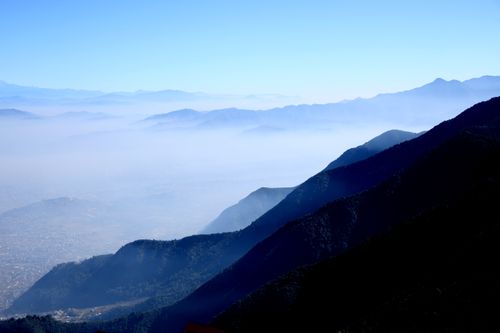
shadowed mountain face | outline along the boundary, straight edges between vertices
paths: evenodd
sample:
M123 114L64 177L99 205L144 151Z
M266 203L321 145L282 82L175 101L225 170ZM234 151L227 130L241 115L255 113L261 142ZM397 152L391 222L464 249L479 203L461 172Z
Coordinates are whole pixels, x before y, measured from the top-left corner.
M466 148L480 149L482 156L488 150L497 156L491 156L490 165L484 164L471 171L477 180L472 187L466 186L460 195L411 219L407 223L394 228L389 234L376 238L341 256L306 268L294 271L264 287L232 306L216 319L214 324L228 332L261 332L292 331L314 332L323 331L348 332L428 332L432 331L469 332L492 332L500 329L494 304L500 295L500 278L494 264L499 261L500 246L500 217L496 208L500 192L498 141L489 147L493 143L478 136L469 140L479 140ZM472 153L467 149L465 158L478 158L478 154Z
M446 141L468 128L496 124L500 117L500 99L496 98L487 102L476 105L454 119L443 123L419 137L395 146L368 159L351 165L319 173L298 187L277 205L242 231L223 234L193 236L174 242L139 241L126 245L101 269L95 270L87 280L72 284L62 293L59 288L60 283L70 271L51 272L45 276L42 283L38 283L15 302L11 310L19 312L48 310L45 304L53 304L53 309L65 306L86 306L109 303L141 297L155 296L159 289L165 295L172 295L170 302L188 293L194 288L207 280L238 259L251 248L288 222L315 211L329 202L363 191L377 185L413 163ZM234 301L234 295L242 296L259 285L252 285L221 299L221 303ZM293 262L288 267L285 259L282 269L291 269L301 262ZM79 268L85 268L85 261ZM298 245L294 250L301 251ZM211 307L217 312L217 306ZM199 302L200 308L205 303ZM325 251L329 255L334 252ZM290 254L285 253L284 259Z
M478 186L500 180L500 129L483 128L459 135L442 145L401 173L390 178L385 182L363 193L328 204L313 214L291 222L257 245L232 266L205 284L184 300L165 310L153 326L153 331L160 332L162 327L172 327L174 333L189 321L204 322L266 283L300 266L314 263L339 254L358 245L373 236L387 231L396 225L432 210L436 207L446 206L475 191Z
M287 196L294 188L265 188L263 187L253 192L236 204L226 209L201 232L206 234L236 231L246 227L267 211L273 207Z

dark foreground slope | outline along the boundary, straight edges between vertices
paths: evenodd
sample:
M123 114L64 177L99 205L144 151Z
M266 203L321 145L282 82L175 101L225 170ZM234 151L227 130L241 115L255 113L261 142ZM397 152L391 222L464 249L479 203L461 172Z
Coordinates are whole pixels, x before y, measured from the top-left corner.
M500 216L497 206L500 196L499 162L500 152L496 151L494 166L498 169L472 185L469 189L456 198L433 208L396 227L388 234L371 240L342 256L322 262L313 266L294 271L264 287L230 308L218 317L213 324L229 332L318 332L322 331L341 332L498 332L500 328L497 300L500 296L500 275L496 266L500 258ZM472 172L484 172L478 169Z
M422 136L395 146L372 157L351 165L322 172L303 183L276 206L248 227L238 232L222 234L193 236L179 241L166 242L148 241L139 241L128 244L109 259L109 263L93 272L87 279L71 285L66 278L70 272L59 270L56 274L50 273L15 302L11 310L19 312L42 311L50 310L65 306L86 306L109 303L141 297L156 296L159 291L163 294L171 295L170 302L179 299L235 261L256 244L264 239L289 221L313 212L326 204L335 200L367 189L378 184L399 171L407 167L445 141L467 128L495 123L500 118L500 97L478 104L452 120L442 123ZM59 287L63 281L67 287L62 293ZM79 269L86 268L84 262ZM48 310L46 304L51 304Z
M313 214L298 220L291 222L257 245L236 263L201 287L188 297L166 310L153 326L154 331L160 332L165 327L171 328L173 332L177 332L189 321L206 321L235 302L269 281L295 268L334 256L354 247L373 236L382 233L407 220L454 201L474 190L477 185L497 179L500 169L500 140L491 138L490 131L473 129L473 133L467 132L456 137L442 145L402 173L394 176L379 186L355 196L339 200L324 207ZM492 130L500 138L500 131Z

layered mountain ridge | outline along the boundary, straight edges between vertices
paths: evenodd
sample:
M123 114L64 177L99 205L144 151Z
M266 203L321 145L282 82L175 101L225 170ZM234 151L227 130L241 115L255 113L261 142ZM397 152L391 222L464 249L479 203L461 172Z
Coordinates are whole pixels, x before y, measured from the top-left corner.
M321 172L300 185L283 200L245 229L237 232L194 236L173 242L137 241L127 245L111 258L116 266L106 262L79 285L69 286L66 297L72 293L96 291L94 284L103 282L100 277L109 276L111 284L106 285L109 294L118 283L133 281L127 285L134 289L143 279L139 272L144 271L149 280L142 287L147 288L153 281L190 272L197 275L204 274L207 282L179 302L155 311L132 315L107 323L57 326L58 331L84 332L97 330L128 332L179 332L189 322L209 322L228 307L274 279L303 265L313 264L346 253L345 257L334 260L347 262L350 250L365 243L377 235L394 230L383 243L365 252L346 266L356 267L356 262L370 262L386 267L399 260L398 249L418 260L417 270L409 263L395 292L396 303L390 303L378 293L375 284L358 293L352 302L368 300L362 312L355 313L352 306L341 309L342 302L337 308L348 317L337 317L326 308L315 317L314 306L307 310L318 291L309 286L325 287L329 296L343 291L342 285L325 286L329 279L317 279L316 268L297 272L273 283L281 289L269 296L270 287L262 289L223 314L213 324L231 331L268 330L262 326L267 315L271 315L270 328L283 327L335 327L349 331L392 329L390 319L400 301L416 312L403 310L403 321L397 322L399 328L421 327L426 321L420 321L411 314L425 314L428 308L417 301L421 299L429 300L429 290L445 286L442 300L460 302L449 283L443 280L451 276L442 270L436 270L442 263L440 258L451 264L445 266L456 270L463 261L466 265L460 274L490 267L482 265L495 260L493 248L497 243L495 218L489 219L495 208L494 203L498 196L498 179L500 167L500 97L470 107L454 119L444 122L420 136L397 145L356 163ZM20 298L20 304L33 304L65 278L54 271L46 276L44 282ZM35 323L44 327L56 324L49 320L44 323L34 317L20 322L11 321L0 324L7 329L23 323ZM433 252L414 250L417 244L426 244L427 239L437 255L430 267L425 264ZM448 242L446 236L432 236L432 223L437 223L438 235L443 235L457 220L458 227ZM413 291L429 273L442 284L429 283L420 294ZM415 233L398 231L397 226L408 221L417 228ZM481 307L484 299L468 288L471 298ZM351 270L338 278L347 283L358 271ZM355 278L353 284L346 283L344 300L349 296L349 291L356 292ZM166 275L158 276L152 265L158 265L158 257ZM212 278L203 270L215 268L223 272ZM288 323L283 323L278 319L289 314L297 315ZM480 244L478 237L488 241L483 248L464 244ZM475 255L489 255L490 260L483 263ZM381 249L394 255L386 257L376 255ZM411 272L418 272L418 268L428 269L413 279ZM464 274L465 287L470 288L470 275ZM471 223L475 215L479 219L478 230ZM329 273L331 261L320 268ZM275 304L275 311L266 312L266 307ZM391 270L382 271L380 276L390 276ZM310 276L308 285L300 276ZM443 314L444 322L450 324L450 318ZM467 249L477 249L467 257ZM170 253L168 259L160 253ZM291 292L279 295L280 290ZM438 246L441 239L445 246ZM180 258L187 253L189 258Z

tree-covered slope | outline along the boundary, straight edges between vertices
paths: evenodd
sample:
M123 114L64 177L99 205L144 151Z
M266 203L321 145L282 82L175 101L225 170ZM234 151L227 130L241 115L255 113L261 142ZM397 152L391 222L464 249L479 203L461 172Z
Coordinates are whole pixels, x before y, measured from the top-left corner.
M173 332L179 331L188 321L206 321L235 302L269 281L300 266L314 263L339 254L358 245L373 236L387 231L396 225L432 210L436 207L445 206L474 191L477 186L497 179L500 172L500 130L481 129L472 129L459 135L441 146L400 174L394 176L380 185L360 194L328 204L313 214L289 223L272 235L257 245L237 262L176 305L166 309L153 327L154 332L160 332L162 327L171 328Z
M497 174L476 183L470 189L455 199L431 209L394 228L390 233L373 239L339 257L305 268L298 269L272 282L231 307L219 316L213 324L227 332L325 331L346 332L493 332L499 330L496 301L500 295L500 276L496 268L500 251L500 217L496 207L500 194L500 180Z

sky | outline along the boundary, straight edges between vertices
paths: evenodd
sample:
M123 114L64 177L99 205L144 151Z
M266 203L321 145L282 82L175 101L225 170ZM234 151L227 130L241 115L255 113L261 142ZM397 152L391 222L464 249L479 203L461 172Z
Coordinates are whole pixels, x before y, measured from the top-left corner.
M53 88L93 89L107 91L121 91L174 89L212 93L243 94L273 93L301 97L308 101L325 102L360 96L369 97L377 93L403 90L427 83L438 77L463 80L484 75L500 75L500 0L379 1L343 0L258 0L246 1L224 0L199 1L191 0L43 0L0 0L0 80L17 84Z

